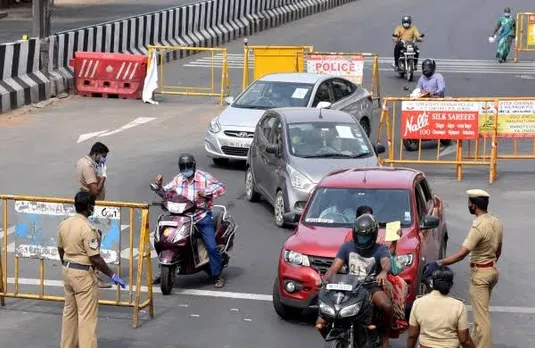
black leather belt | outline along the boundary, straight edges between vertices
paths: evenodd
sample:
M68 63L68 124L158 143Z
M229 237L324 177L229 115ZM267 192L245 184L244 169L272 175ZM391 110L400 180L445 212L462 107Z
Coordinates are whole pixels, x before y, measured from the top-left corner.
M81 264L68 261L64 261L63 264L64 267L75 269L88 271L94 269L94 266L86 265Z

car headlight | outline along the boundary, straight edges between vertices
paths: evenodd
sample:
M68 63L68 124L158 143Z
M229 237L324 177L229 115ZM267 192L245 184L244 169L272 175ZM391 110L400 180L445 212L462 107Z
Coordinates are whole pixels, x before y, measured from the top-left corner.
M309 261L308 256L307 256L303 254L288 250L284 250L284 260L289 263L302 266L310 266L310 262Z
M359 303L354 304L346 307L341 310L339 314L342 317L348 317L357 315L360 309L361 305L360 301Z
M212 119L209 124L209 131L213 133L218 133L221 129L221 127L218 121L218 117Z
M396 255L395 257L395 259L402 267L406 267L411 265L413 261L413 255L411 254L404 254L400 255Z
M334 308L331 307L324 303L320 301L319 302L319 309L320 313L328 316L333 317L335 316L335 312Z
M286 167L288 174L289 174L292 186L299 189L304 190L311 191L314 187L314 183L309 179L289 165L287 163Z
M173 239L173 243L175 243L185 238L186 232L186 230L185 225L182 225L179 231L177 231Z

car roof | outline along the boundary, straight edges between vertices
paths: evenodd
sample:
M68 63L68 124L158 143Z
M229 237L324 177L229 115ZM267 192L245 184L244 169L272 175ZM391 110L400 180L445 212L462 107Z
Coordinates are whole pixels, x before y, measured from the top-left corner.
M355 119L348 113L341 111L329 109L322 109L302 107L287 107L283 108L270 109L281 116L282 122L287 124L305 122L330 122L353 123L357 123Z
M412 189L412 185L417 175L425 175L421 171L409 168L375 167L377 168L356 168L337 170L329 173L318 183L317 187L336 188L367 188L390 189Z
M308 73L273 73L264 76L259 79L261 81L283 82L302 83L315 84L318 82L334 77L329 75L324 74Z

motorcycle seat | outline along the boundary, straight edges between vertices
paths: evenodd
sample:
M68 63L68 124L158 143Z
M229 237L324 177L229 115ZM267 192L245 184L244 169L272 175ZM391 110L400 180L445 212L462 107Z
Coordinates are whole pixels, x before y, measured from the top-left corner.
M217 231L223 220L224 214L224 209L220 208L221 207L214 206L212 209L212 213L214 225L215 230Z

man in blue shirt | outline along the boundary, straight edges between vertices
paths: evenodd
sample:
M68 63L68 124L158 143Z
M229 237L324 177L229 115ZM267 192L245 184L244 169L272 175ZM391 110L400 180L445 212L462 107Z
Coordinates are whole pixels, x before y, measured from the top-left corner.
M436 68L436 64L434 60L429 59L425 59L422 63L422 70L423 76L421 76L418 82L417 88L419 88L422 94L428 94L425 96L432 97L438 97L443 98L445 95L446 87L444 77L439 73L435 72Z

